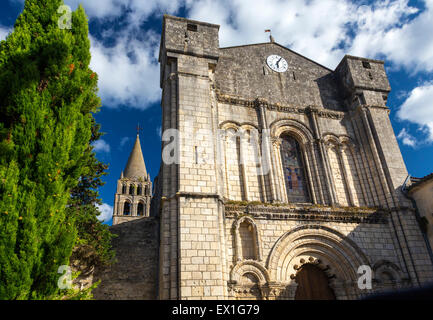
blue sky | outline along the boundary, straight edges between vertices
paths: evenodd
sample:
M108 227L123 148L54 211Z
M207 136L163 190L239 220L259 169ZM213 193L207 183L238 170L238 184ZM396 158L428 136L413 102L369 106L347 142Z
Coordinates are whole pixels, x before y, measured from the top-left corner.
M89 17L92 58L91 68L99 74L99 93L103 102L102 110L95 116L105 134L95 147L99 159L110 165L105 186L100 189L103 216L108 220L112 211L116 182L125 165L135 139L137 123L143 127L140 137L147 168L153 181L159 170L161 149L160 136L161 120L158 55L163 13L220 24L220 47L269 41L264 29L272 29L272 34L277 42L330 68L334 69L345 54L386 60L385 65L392 89L387 103L391 110L390 118L409 172L412 176L421 177L433 172L433 0L418 1L398 0L374 1L326 0L216 0L66 0L73 10L82 3ZM24 0L3 0L0 5L0 39L4 39L13 28L14 21L22 10Z

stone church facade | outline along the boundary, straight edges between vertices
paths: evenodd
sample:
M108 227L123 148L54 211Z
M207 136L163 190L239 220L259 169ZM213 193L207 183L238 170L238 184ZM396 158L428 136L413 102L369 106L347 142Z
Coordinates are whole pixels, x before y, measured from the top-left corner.
M161 168L155 184L155 193L151 210L160 222L158 299L268 299L321 298L356 299L376 291L421 285L433 280L433 268L426 244L415 217L413 205L399 191L408 174L392 128L386 103L390 88L383 61L345 56L335 70L331 70L274 42L219 48L218 25L164 15L160 51L162 99L162 129L163 135ZM362 266L371 268L373 280L372 290L364 290L357 285ZM171 150L176 161L164 161L164 150ZM165 134L171 130L179 135Z
M433 281L432 258L416 218L416 212L410 200L401 191L408 174L392 128L386 103L390 88L383 61L345 56L335 70L331 70L274 42L219 48L219 25L164 15L160 47L162 128L162 158L160 171L154 182L153 196L149 208L151 182L146 170L138 136L127 165L119 180L116 193L112 231L120 236L113 242L120 262L94 277L103 280L95 292L95 299L356 299L375 292L420 286ZM372 278L372 289L358 285L360 277L368 275L370 269ZM143 212L138 208L139 202L146 207Z

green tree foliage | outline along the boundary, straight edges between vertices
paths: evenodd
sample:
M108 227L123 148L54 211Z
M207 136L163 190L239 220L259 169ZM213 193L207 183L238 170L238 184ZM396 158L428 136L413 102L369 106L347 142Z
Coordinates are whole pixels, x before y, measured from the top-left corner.
M78 233L78 239L72 258L79 261L79 263L85 267L103 267L114 262L114 252L111 248L111 240L113 236L109 230L107 225L102 224L96 217L101 213L95 204L102 204L97 189L105 184L100 178L106 174L106 170L108 166L97 160L90 144L85 152L88 160L87 164L78 184L71 192L70 204L68 207L69 214L75 216L76 225ZM99 131L100 125L93 122L91 142L98 140L102 134Z
M0 45L0 288L0 299L45 299L57 293L58 266L67 265L77 237L75 222L77 215L70 215L68 205L74 206L70 191L77 187L80 177L88 176L91 165L89 146L94 128L93 112L98 111L100 100L97 95L97 75L90 70L90 43L88 37L88 22L83 8L79 7L72 15L72 29L62 29L58 28L58 19L62 14L57 13L58 7L64 4L62 0L26 0L23 11L16 21L13 32Z

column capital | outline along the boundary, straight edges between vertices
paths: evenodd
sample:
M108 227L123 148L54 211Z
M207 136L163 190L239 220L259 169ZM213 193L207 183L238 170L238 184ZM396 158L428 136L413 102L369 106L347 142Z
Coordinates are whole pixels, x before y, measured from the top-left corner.
M272 137L271 140L272 145L275 147L280 148L280 147L282 143L282 139L279 137Z

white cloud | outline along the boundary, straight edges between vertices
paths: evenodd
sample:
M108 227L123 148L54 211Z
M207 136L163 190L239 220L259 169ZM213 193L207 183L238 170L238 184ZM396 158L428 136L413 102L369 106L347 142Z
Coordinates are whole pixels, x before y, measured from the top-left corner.
M374 56L384 55L386 60L390 61L398 67L404 67L413 73L420 71L433 71L433 34L431 30L433 23L433 0L425 0L426 9L409 22L404 19L418 10L407 6L407 1L397 1L391 4L386 8L379 8L375 11L363 15L368 19L366 24L361 26L351 46L351 52L356 55L376 57Z
M415 137L409 134L405 128L403 128L397 136L398 139L402 140L402 143L409 146L414 147L417 143Z
M98 75L99 80L98 84L100 97L102 98L103 106L110 107L117 107L121 105L134 108L144 109L160 98L158 53L160 36L153 32L140 29L140 24L145 21L153 14L174 13L178 10L182 0L66 0L65 3L74 11L81 2L89 18L106 19L114 19L126 15L127 27L120 31L103 30L102 35L106 37L114 37L115 45L111 47L105 46L103 41L90 36L91 42L91 52L92 56L91 67ZM137 35L141 36L144 40L138 40ZM23 0L10 0L23 2Z
M397 113L398 118L402 120L406 120L418 125L428 133L428 138L426 139L430 142L433 142L433 83L429 82L413 89L410 93L408 97L404 102Z
M269 41L263 30L270 28L276 41L312 59L334 69L345 53L373 58L384 58L398 67L402 66L410 70L433 70L433 34L431 30L433 23L433 0L425 0L425 10L414 17L419 10L409 5L409 0L395 0L377 1L370 5L360 5L356 1L342 0L293 0L289 1L271 0L223 0L218 2L209 0L186 0L189 16L195 19L220 24L220 46L228 46Z
M113 213L113 207L105 203L101 204L103 205L96 204L97 207L101 213L101 214L97 216L98 220L102 222L106 222L112 219Z
M162 126L158 126L156 129L156 131L159 137L161 138L162 136Z
M139 0L64 0L65 4L69 5L74 11L80 3L81 3L85 10L87 15L91 18L113 18L118 17L124 14L126 9L128 10L131 22L137 26L141 22L146 20L150 16L155 13L175 13L181 5L183 1L179 0L145 0L147 1Z
M129 35L124 33L121 37L117 38L117 44L113 47L106 47L99 41L91 37L91 52L92 56L91 67L98 75L99 79L98 88L104 106L115 107L121 104L136 108L143 109L147 108L149 103L155 102L160 98L159 75L159 65L156 58L156 50L159 37L149 30L146 35L147 41L139 41L135 39L131 39Z
M196 1L187 1L190 17L199 20L220 24L220 45L224 47L249 43L255 43L268 42L268 35L264 33L264 29L271 29L275 41L315 60L326 65L336 65L344 54L340 49L335 48L338 43L347 39L344 25L348 22L352 6L350 2L338 0L314 0L310 1L298 0L287 1L271 0L266 1L250 0L225 0L216 2L208 0L200 0Z
M140 24L154 15L160 17L162 13L177 14L181 8L186 9L187 17L220 25L220 43L221 47L269 41L264 29L271 29L274 37L277 42L330 68L334 68L345 54L357 55L371 58L384 58L396 68L403 67L413 73L420 71L433 71L433 0L424 0L424 8L421 12L409 4L409 0L392 0L376 1L368 5L361 5L367 1L343 0L218 0L66 0L73 10L81 1L90 18L113 19L126 16L127 27L121 31L103 30L103 35L116 38L114 47L105 47L102 41L92 38L92 68L98 73L100 92L104 106L115 106L122 104L132 107L143 109L160 98L159 79L159 66L157 59L160 35L139 29ZM144 32L147 40L138 40L137 36ZM135 58L131 59L131 52Z
M105 141L101 139L99 139L92 144L95 152L105 152L109 153L110 151L110 145Z
M128 137L123 137L120 142L119 149L123 148L124 145L129 141L130 141L130 138Z
M145 0L147 1L139 0L64 0L64 3L69 6L74 10L81 4L90 18L114 18L123 14L125 9L129 10L131 15L136 19L136 22L142 21L147 18L152 14L157 11L164 13L172 13L178 10L181 4L181 0ZM19 2L24 3L24 0L8 0L11 2Z
M0 41L3 40L5 40L7 36L12 30L12 28L9 28L0 26Z

